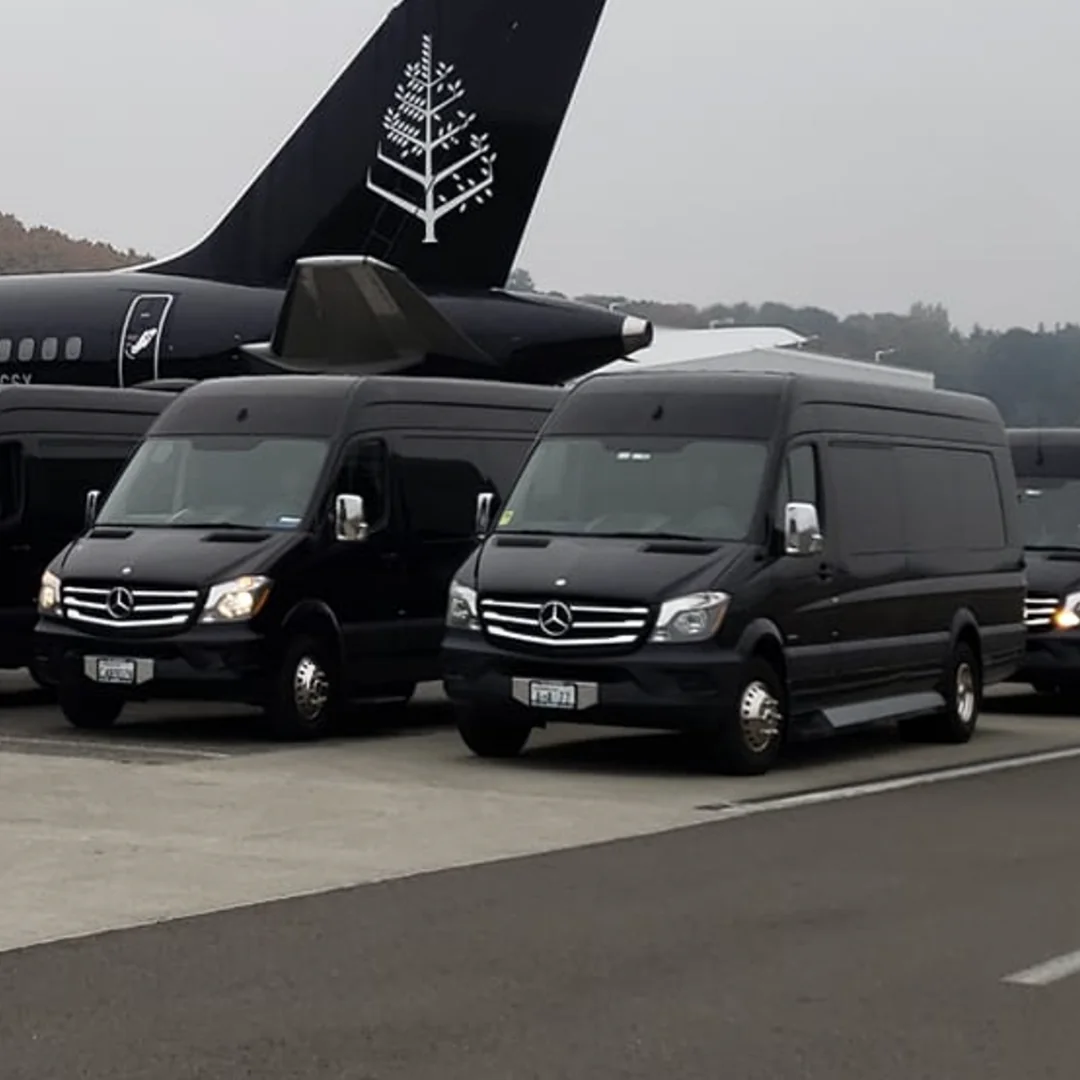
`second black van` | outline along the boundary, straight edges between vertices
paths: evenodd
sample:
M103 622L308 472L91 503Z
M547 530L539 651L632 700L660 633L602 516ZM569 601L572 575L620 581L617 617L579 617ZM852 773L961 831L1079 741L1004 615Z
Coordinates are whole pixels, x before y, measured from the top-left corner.
M57 679L60 704L68 720L77 727L102 728L114 724L127 700L178 697L263 704L273 732L287 738L311 738L326 732L338 705L351 696L408 699L417 682L436 679L448 581L474 543L477 495L504 496L560 390L480 382L408 377L283 376L218 378L187 389L161 414L98 510L96 492L89 497L92 526L51 561L41 581L37 643L40 662Z
M896 720L916 735L962 743L975 731L984 685L1008 677L1024 652L1024 565L1013 472L1002 418L992 402L973 396L784 374L639 373L592 376L571 390L552 414L488 537L464 562L450 588L443 659L445 689L457 706L461 738L479 756L518 754L533 728L555 721L683 730L699 734L720 768L737 773L761 773L773 765L785 737Z

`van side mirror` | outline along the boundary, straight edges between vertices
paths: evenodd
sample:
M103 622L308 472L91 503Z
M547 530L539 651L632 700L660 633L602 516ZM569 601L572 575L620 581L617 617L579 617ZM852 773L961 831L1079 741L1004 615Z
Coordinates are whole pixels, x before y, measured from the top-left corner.
M97 488L87 492L85 503L85 527L90 528L94 525L97 515L101 492Z
M785 536L785 554L797 556L810 556L820 553L824 546L824 539L820 529L818 514L814 504L808 503L793 502L786 505L784 526Z
M490 529L493 514L495 498L494 494L490 492L483 492L477 495L475 519L475 530L477 537L482 538L486 537Z
M363 497L351 494L339 494L335 501L335 539L344 542L362 542L368 538L369 527L366 519Z

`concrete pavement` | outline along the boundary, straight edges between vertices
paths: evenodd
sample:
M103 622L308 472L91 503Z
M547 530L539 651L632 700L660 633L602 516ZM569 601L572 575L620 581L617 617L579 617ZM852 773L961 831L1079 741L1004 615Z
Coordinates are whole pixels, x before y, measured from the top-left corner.
M1073 826L1080 761L1069 761L866 798L728 820L655 835L397 880L0 955L0 1042L3 1080L76 1076L88 1080L164 1080L252 1076L265 1080L485 1080L618 1077L756 1080L940 1080L1074 1080L1080 1048L1080 976L1037 987L1003 981L1031 964L1080 948L1080 834Z

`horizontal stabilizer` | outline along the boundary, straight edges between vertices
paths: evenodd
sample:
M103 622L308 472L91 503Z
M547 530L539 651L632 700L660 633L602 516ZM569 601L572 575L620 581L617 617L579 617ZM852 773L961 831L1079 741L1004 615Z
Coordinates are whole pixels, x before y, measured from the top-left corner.
M272 340L267 343L243 345L244 352L287 370L300 373L381 374L401 371L418 366L428 357L437 357L470 365L493 368L496 362L442 315L405 275L394 267L368 256L319 256L296 261Z

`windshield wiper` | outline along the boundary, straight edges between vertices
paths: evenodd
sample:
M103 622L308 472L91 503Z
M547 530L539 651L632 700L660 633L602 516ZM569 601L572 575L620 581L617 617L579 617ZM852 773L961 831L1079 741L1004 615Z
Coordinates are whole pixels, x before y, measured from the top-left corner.
M1059 545L1025 545L1026 549L1032 551L1047 551L1051 552L1060 551L1064 551L1080 553L1080 545L1057 544Z

